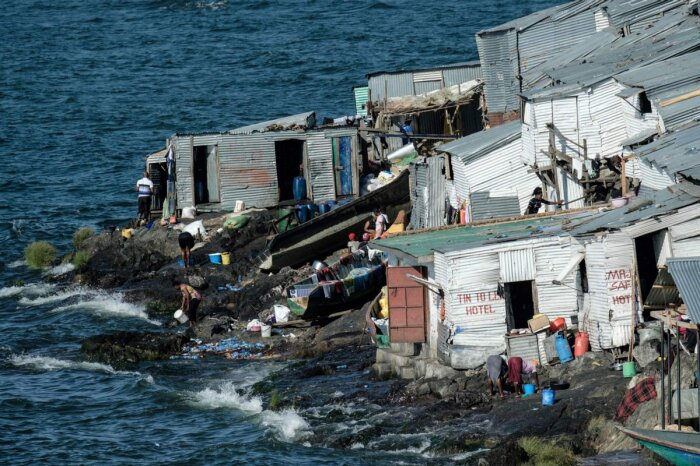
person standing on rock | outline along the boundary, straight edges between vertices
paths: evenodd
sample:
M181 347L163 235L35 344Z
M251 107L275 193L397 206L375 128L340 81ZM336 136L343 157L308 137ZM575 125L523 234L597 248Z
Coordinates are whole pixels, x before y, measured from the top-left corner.
M190 285L176 280L173 284L175 288L180 290L182 296L182 300L180 308L185 311L188 317L190 327L194 327L197 321L197 309L202 299L202 294Z
M187 275L189 270L190 255L191 249L195 246L194 237L188 232L181 232L178 237L178 241L181 251L182 259L185 270L185 275Z
M138 204L137 223L142 220L147 223L150 218L151 197L153 190L153 183L150 179L150 175L148 171L144 171L144 175L143 178L139 179L136 184L136 190L138 193Z

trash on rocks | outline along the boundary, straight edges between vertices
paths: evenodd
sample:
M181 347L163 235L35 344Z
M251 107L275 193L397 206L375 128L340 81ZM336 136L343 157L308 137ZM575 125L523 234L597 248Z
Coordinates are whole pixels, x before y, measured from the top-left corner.
M274 312L275 322L280 323L284 323L288 322L289 314L290 316L291 310L287 306L283 305L276 304L273 306Z
M258 319L254 319L247 323L246 330L250 332L260 332L261 330L261 323Z
M191 344L183 346L183 354L178 356L172 356L171 359L198 359L202 357L204 353L219 354L223 355L229 359L247 359L258 358L264 356L263 350L267 347L262 343L250 343L239 340L234 337L232 337L213 343L202 344L201 339L193 339Z

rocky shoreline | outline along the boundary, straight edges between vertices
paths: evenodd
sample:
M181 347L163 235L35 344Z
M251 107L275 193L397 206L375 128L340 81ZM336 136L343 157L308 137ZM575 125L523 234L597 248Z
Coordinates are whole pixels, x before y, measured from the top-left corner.
M482 464L534 464L517 441L522 437L539 437L564 449L579 459L611 451L637 449L633 442L617 432L611 420L628 386L620 372L611 370L612 356L606 353L589 353L569 364L544 368L539 380L567 380L572 387L557 393L557 403L554 407L542 408L539 397L499 400L487 395L485 371L435 371L418 380L379 380L371 373L376 351L365 331L364 309L357 309L331 321L313 322L297 327L277 327L269 339L246 331L246 323L251 319L268 317L273 304L283 301L282 293L285 287L309 273L308 266L268 275L258 272L255 259L265 246L268 222L274 217L267 211L254 211L246 227L236 230L222 229L224 216L205 216L204 225L212 235L192 252L196 265L187 278L203 290L205 298L199 310L199 322L192 330L178 325L171 315L179 303L179 295L171 286L172 279L185 277L177 262L180 252L176 241L179 231L163 226L138 229L130 239L123 238L119 231L107 231L97 234L85 242L90 259L84 268L64 275L59 279L124 293L126 301L144 303L150 318L167 321L161 332L124 332L93 336L82 343L82 351L88 359L123 367L141 362L181 357L193 341L205 344L229 340L261 345L260 358L289 361L283 376L261 382L254 387L256 393L279 409L289 406L317 406L324 401L310 394L317 393L319 384L333 384L347 401L360 400L401 417L400 426L394 425L397 420L326 441L330 447L345 448L365 443L379 432L417 433L435 430L440 432L444 450L477 452ZM635 425L651 424L657 404L655 400L641 406L629 422ZM207 254L221 251L231 252L231 266L208 264ZM223 357L227 355L206 353L200 357ZM661 464L645 457L646 464ZM305 388L313 382L313 390Z

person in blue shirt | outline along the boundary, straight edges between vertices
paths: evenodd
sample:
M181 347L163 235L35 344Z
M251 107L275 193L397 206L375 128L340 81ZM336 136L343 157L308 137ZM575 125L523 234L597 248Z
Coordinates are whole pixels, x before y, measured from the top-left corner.
M400 127L400 131L406 135L413 135L413 129L411 125L412 121L411 119L407 119ZM402 141L404 145L408 144L410 141L408 137L403 137Z

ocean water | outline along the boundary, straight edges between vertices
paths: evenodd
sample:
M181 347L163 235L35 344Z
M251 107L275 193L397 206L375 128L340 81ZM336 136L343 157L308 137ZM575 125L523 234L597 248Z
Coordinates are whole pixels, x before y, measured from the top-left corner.
M163 147L165 138L177 131L221 130L313 109L319 118L353 113L352 85L366 83L367 72L436 65L477 59L474 32L552 5L560 0L461 0L400 2L396 0L341 2L321 0L258 1L208 0L19 0L3 3L0 13L0 242L0 463L21 464L277 464L468 463L475 453L452 447L436 452L442 430L464 426L440 426L418 434L377 434L370 440L346 444L343 434L390 424L399 414L349 397L343 391L373 387L368 375L337 380L336 387L308 386L325 394L323 405L272 412L264 399L250 391L250 385L283 368L279 363L214 360L149 363L125 370L83 360L79 350L81 339L114 330L162 330L161 322L148 316L143 306L125 302L119 293L46 283L47 275L62 273L65 267L39 272L28 270L23 260L23 247L35 240L48 240L67 253L72 232L85 225L97 229L133 218L137 206L133 188L148 153Z

